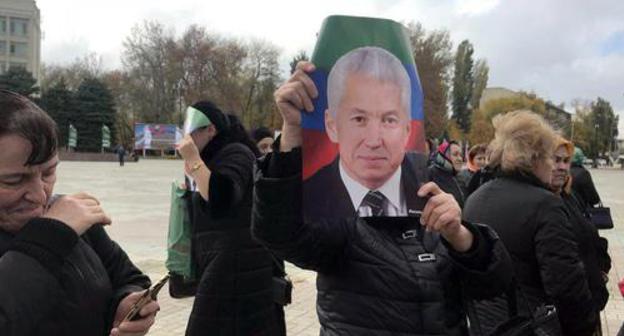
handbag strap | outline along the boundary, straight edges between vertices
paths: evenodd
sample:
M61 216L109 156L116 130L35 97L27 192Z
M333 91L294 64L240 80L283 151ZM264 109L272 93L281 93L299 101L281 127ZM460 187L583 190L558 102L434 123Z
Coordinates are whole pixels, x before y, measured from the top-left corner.
M529 317L532 321L536 320L533 313L535 309L531 307L528 298L525 293L521 286L517 280L515 274L512 278L511 286L508 289L506 293L507 298L508 314L510 318L517 316L519 314L517 305L518 301L517 293L519 292L521 297L524 302L525 307L529 313Z
M283 260L281 263L278 259L271 251L267 249L267 251L271 257L274 263L281 272L283 276L287 276L286 270L285 269L285 265L283 265Z

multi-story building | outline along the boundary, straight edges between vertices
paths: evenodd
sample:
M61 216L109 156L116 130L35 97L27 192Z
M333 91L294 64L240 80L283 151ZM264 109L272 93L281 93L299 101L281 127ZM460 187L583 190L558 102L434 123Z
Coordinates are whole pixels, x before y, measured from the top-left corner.
M0 0L0 74L5 72L11 67L22 67L31 72L34 78L39 80L40 70L40 48L41 44L40 13L38 8L34 0Z

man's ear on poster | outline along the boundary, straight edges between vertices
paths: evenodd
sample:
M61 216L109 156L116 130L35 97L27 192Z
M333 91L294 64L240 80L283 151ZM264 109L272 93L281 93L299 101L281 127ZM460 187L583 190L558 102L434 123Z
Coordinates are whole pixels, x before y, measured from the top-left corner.
M338 143L338 137L336 127L336 119L332 114L329 108L325 110L325 113L324 120L326 132L330 140L334 143Z

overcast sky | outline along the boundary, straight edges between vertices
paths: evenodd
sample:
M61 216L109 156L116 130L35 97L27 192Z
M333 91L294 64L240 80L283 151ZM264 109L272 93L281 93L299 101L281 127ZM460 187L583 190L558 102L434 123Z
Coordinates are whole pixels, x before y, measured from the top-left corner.
M427 30L444 28L449 30L455 47L466 37L473 43L477 57L486 58L490 66L489 86L500 86L515 90L533 91L542 97L556 103L565 102L569 111L570 102L576 98L590 100L600 96L610 101L624 125L624 0L545 0L541 1L503 0L318 0L307 2L296 0L226 0L222 1L166 0L109 0L105 1L85 0L38 0L44 33L42 57L44 63L66 63L93 51L103 57L104 66L109 69L121 67L120 56L123 41L134 25L145 20L157 20L174 29L178 35L190 24L200 24L215 32L241 38L255 37L270 41L282 49L284 67L292 56L301 48L311 54L316 34L323 19L328 15L337 14L382 17L404 22L421 22ZM621 138L624 129L620 127Z

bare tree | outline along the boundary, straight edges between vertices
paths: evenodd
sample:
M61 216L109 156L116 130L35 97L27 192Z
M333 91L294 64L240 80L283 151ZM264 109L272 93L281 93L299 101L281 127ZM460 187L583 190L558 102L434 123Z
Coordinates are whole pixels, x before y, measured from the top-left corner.
M172 122L176 107L175 101L179 95L179 74L176 74L175 60L173 56L176 46L173 31L165 29L163 25L157 22L145 21L142 25L138 25L133 28L131 34L123 43L124 48L122 56L122 62L129 76L129 82L127 88L131 96L132 108L143 121L152 122Z

